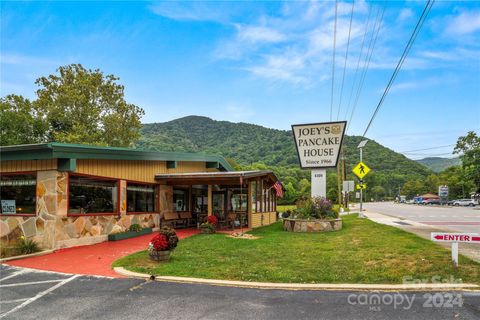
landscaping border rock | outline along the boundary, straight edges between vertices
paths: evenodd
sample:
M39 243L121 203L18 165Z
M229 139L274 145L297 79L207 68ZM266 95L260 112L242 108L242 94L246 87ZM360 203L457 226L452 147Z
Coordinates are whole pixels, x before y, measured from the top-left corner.
M283 218L283 230L291 232L323 232L336 231L342 229L342 219L340 218L328 220L316 219L301 219Z

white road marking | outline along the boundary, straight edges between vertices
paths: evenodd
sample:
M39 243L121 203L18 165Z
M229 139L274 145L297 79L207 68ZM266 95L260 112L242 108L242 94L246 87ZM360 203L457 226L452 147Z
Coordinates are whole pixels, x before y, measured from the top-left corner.
M71 281L78 277L79 277L79 275L75 275L71 277L64 280L52 287L39 293L35 296L25 301L21 304L12 309L5 313L0 315L0 319L22 308L35 301L39 299L45 295L53 291Z
M0 288L9 287L22 286L39 284L48 283L60 282L64 280L62 279L58 279L60 280L48 280L31 282L17 283L10 284L0 285Z
M30 298L21 298L23 299L19 299L4 301L0 301L0 304L6 304L11 303L22 302L27 300Z
M19 270L17 271L16 271L9 275L5 277L0 279L0 281L3 281L14 277L21 274L25 273L25 270Z

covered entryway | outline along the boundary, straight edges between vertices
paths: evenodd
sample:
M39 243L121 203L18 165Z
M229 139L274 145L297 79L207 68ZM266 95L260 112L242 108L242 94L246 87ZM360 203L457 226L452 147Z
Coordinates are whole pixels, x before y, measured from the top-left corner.
M201 223L210 215L214 215L218 218L220 227L247 227L252 228L276 222L276 209L277 191L274 187L279 180L272 171L266 170L256 171L210 172L186 173L158 174L154 177L162 186L171 188L170 192L172 199L168 202L172 203L171 210L180 214L190 214L197 224Z

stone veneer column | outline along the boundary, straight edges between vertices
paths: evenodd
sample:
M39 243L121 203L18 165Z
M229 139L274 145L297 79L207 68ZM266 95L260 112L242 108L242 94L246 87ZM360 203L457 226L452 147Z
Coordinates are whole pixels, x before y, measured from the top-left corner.
M121 217L118 223L118 224L126 230L127 230L131 227L132 221L131 216L127 215L127 182L124 180L120 180L119 183L119 196L120 194L119 200L119 204L120 217Z
M45 248L54 248L57 236L57 234L64 234L64 225L61 219L66 219L68 207L67 194L68 174L64 172L60 172L55 170L41 171L37 172L37 187L36 196L37 216L35 226L35 232L37 241Z

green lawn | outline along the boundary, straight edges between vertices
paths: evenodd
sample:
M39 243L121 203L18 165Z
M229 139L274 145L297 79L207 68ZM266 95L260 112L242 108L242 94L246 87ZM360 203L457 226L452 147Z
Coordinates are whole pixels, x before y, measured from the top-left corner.
M150 261L146 250L122 258L114 262L114 267L121 266L130 270L149 274L250 281L305 283L402 283L403 276L415 279L429 279L436 277L460 279L464 282L480 284L480 264L460 255L460 267L456 270L451 264L449 251L429 241L396 228L377 224L366 219L359 219L354 215L344 216L344 227L341 231L317 234L307 233L291 233L283 231L280 223L256 229L251 233L261 238L256 240L234 239L222 234L198 235L182 240L173 254L170 262L161 264Z

